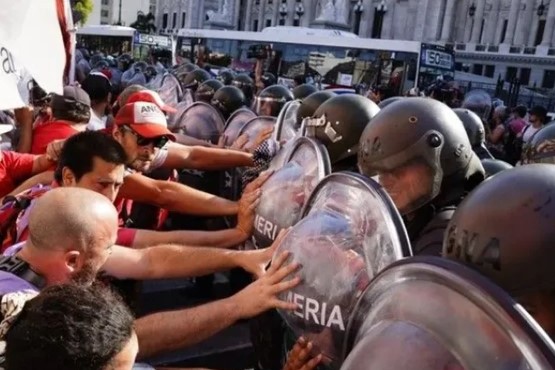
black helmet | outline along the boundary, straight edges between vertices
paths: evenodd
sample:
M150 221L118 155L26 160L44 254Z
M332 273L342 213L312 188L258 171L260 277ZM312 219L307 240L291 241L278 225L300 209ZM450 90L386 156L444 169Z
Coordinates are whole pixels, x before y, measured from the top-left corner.
M443 256L466 263L492 280L514 296L534 292L555 290L555 275L552 270L555 265L555 255L553 245L555 238L555 204L553 198L555 179L555 166L546 164L534 164L518 167L498 174L477 188L461 203L451 219L444 239Z
M360 172L370 177L379 174L381 182L392 197L401 212L406 213L413 211L430 202L441 194L446 196L462 186L471 185L464 180L483 180L484 174L478 158L473 152L467 135L459 118L447 105L433 99L415 97L397 101L380 111L367 127L361 137L358 164ZM409 165L416 171L421 171L420 176L404 177L404 181L414 180L414 184L403 184L403 190L397 188L402 184L397 182L398 176L404 174ZM412 193L404 192L409 185ZM440 197L438 201L447 200Z
M120 70L125 71L129 68L133 61L132 57L128 54L122 54L117 58L118 66Z
M195 93L195 101L203 101L207 103L210 103L215 93L219 89L225 85L222 82L216 79L211 79L204 82L200 85Z
M387 98L381 101L378 105L379 109L383 109L389 105L397 101L404 99L404 97L399 96L395 96L393 97Z
M512 165L504 161L496 159L487 158L481 160L482 165L484 168L486 175L488 178L493 176L505 170L509 169L514 168Z
M91 57L89 63L92 68L96 68L97 65L105 60L105 56L101 53L97 53Z
M176 68L176 72L183 73L189 73L199 68L198 66L192 63L185 63L180 65Z
M261 80L264 86L264 87L268 87L277 83L277 79L276 79L275 75L269 72L265 72L261 77Z
M217 90L213 97L211 101L211 105L215 107L221 112L225 119L229 118L232 113L245 105L245 97L242 91L238 88L234 86L224 86Z
M555 164L555 124L550 124L545 126L536 132L524 149L524 163L546 163Z
M96 61L94 65L92 65L92 69L97 70L101 70L110 68L110 65L107 59L103 58L96 60Z
M306 136L314 138L319 141L327 148L332 165L342 160L357 155L359 148L359 139L364 129L379 111L377 105L368 99L359 95L351 94L345 94L336 96L327 100L318 107L311 118L305 119L306 131Z
M292 90L293 96L294 94L295 99L299 99L301 100L318 91L318 90L314 85L310 84L303 84L296 87Z
M195 69L186 75L182 82L184 88L187 88L196 91L200 84L212 78L210 73L202 69Z
M297 125L300 126L303 119L308 117L312 117L313 115L320 105L329 99L338 95L334 92L327 90L322 91L318 91L311 94L302 100L300 105L297 111Z
M229 70L223 70L218 74L217 79L220 81L225 85L231 85L232 82L235 76L235 74L233 71Z
M485 142L485 130L482 121L478 115L472 111L468 109L464 108L457 108L453 110L462 122L471 144L473 148L480 146Z
M142 61L138 61L140 62L136 62L132 65L132 69L136 72L138 72L145 73L148 66L148 64Z
M294 100L294 97L291 91L286 87L282 85L271 85L273 86L266 87L255 99L253 106L254 112L261 116L270 116L277 117L277 116L285 104L289 101Z
M254 81L249 75L245 73L237 74L230 84L238 88L243 92L246 99L249 103L252 99L254 94Z

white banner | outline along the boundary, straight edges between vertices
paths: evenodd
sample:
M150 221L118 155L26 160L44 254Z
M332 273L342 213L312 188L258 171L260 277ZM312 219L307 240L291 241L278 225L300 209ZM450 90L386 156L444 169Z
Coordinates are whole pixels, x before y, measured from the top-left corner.
M24 106L28 101L27 85L32 76L45 91L50 92L63 93L63 76L66 59L64 46L58 18L55 0L0 0L0 64L0 109L8 109Z

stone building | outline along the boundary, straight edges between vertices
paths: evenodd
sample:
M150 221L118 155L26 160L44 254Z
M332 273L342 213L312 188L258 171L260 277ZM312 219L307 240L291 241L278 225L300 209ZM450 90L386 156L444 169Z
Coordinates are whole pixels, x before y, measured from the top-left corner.
M280 25L334 28L353 32L363 37L449 43L456 49L457 69L480 75L495 81L499 76L508 80L519 78L523 84L547 88L555 88L555 0L240 0L157 0L157 27L167 33L176 33L178 28L223 28L250 31L259 31L265 27Z

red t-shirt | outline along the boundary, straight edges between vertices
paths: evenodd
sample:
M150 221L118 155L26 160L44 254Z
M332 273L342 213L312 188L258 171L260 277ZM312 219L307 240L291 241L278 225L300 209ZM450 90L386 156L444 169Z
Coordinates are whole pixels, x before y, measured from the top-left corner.
M35 127L33 131L33 138L31 150L31 154L45 154L47 146L53 141L56 140L66 139L80 132L66 121L52 121Z
M17 185L21 182L32 176L32 170L34 161L37 157L34 155L9 151L2 151L0 161L0 196L4 196L14 190Z

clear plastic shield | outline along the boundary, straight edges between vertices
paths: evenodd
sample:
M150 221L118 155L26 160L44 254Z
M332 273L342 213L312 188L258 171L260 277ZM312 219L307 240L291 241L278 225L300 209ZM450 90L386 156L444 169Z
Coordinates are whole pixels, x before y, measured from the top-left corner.
M223 131L224 127L224 121L222 116L215 108L208 104L201 102L196 102L184 110L182 114L176 117L174 131L190 136L197 139L209 142L216 145Z
M226 139L225 141L225 145L228 146L232 145L239 136L242 128L246 123L256 117L256 114L248 108L242 108L235 111L228 119L225 125L225 135Z
M349 324L349 331L354 334L354 347L343 364L341 370L381 370L400 369L423 370L507 370L535 370L555 368L554 344L529 315L501 289L477 273L455 262L435 257L416 257L392 265L374 279L363 295ZM347 344L346 353L351 348Z
M275 126L276 121L276 117L264 116L259 116L261 117L256 117L247 122L245 125L243 125L240 131L239 136L245 134L249 137L246 146L247 147L252 147L254 143L262 132L267 129Z
M490 115L492 110L493 101L491 96L484 90L472 90L465 95L462 107L470 110L477 114L481 119L485 121L489 120Z
M286 142L294 138L297 134L300 128L297 124L297 112L302 102L298 100L294 100L285 104L277 118L276 125L274 133L274 139L279 142Z
M164 80L165 74L163 73L159 73L147 84L147 88L152 90L157 91L162 87L162 84Z
M176 128L178 124L178 120L183 114L192 104L188 102L179 102L175 107L176 111L177 112L168 114L168 126L173 132L175 127Z
M166 104L175 108L181 100L183 95L180 82L174 75L170 73L163 74L161 85L159 88L155 90L160 96L162 100Z
M358 299L373 277L386 266L411 254L407 235L400 217L391 201L376 182L350 172L342 172L329 175L319 183L311 195L302 212L304 218L294 226L277 249L276 255L285 249L291 253L293 261L301 264L302 268L299 272L302 284L280 297L298 305L298 310L291 312L279 312L296 335L301 335L314 343L315 350L324 354L324 363L331 369L337 369L341 366L343 344L345 340L348 321Z
M272 175L262 187L262 194L255 215L255 228L253 234L253 244L260 249L271 245L280 231L297 223L300 218L302 209L309 196L319 182L331 172L330 160L324 147L313 140L308 138L297 138L287 156L286 163Z

